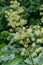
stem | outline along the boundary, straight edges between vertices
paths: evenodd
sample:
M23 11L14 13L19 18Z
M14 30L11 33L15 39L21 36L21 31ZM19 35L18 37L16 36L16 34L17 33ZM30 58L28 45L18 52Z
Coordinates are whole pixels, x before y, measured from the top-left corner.
M33 59L31 53L30 49L29 52L30 58L32 62L32 65L34 65Z
M33 59L30 53L30 58L32 62L32 65L34 65Z

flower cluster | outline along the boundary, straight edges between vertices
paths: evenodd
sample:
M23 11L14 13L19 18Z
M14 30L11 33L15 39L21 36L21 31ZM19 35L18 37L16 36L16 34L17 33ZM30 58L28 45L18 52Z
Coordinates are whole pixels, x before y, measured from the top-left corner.
M16 32L14 37L15 42L18 42L20 44L23 45L23 49L22 48L21 55L23 55L24 56L25 55L26 56L26 55L29 55L29 50L28 50L29 46L31 46L32 45L32 48L30 49L32 53L32 56L37 56L39 54L42 48L42 47L37 48L36 46L38 45L42 45L43 44L43 28L40 26L39 25L33 26L30 28L23 27L24 28L18 31L18 32ZM33 50L31 50L32 48L36 48L34 51ZM25 48L25 51L24 51ZM27 52L28 51L28 52Z
M29 27L27 26L27 20L26 20L23 18L23 13L25 12L25 10L23 6L20 6L20 3L16 0L10 2L11 5L10 5L10 9L5 11L5 16L8 22L10 22L7 24L10 26L14 29L14 31L16 31L15 34L13 38L14 38L14 41L17 42L18 44L23 45L22 51L21 51L21 55L26 56L29 55L29 45L31 47L32 46L32 48L30 49L32 53L31 55L34 57L34 56L37 56L39 52L40 54L42 48L41 47L36 48L36 44L39 45L43 44L43 27L40 26L40 25L34 25L34 26L31 26ZM12 31L12 29L10 29ZM35 49L34 51L33 49ZM32 49L33 48L33 49ZM32 50L31 50L32 49ZM34 52L35 51L35 52Z
M40 12L41 17L42 15L41 22L42 24L43 22L43 5L42 3L40 9L42 12Z
M25 42L31 43L30 42L33 41L31 42L42 43L43 45L43 27L42 27L38 25L34 26L33 26L30 28L23 27L22 29L18 30L19 31L15 33L14 39L20 41L20 40L24 40L25 38ZM31 40L32 41L30 41L30 40Z
M10 5L11 9L10 10L6 10L5 13L6 15L5 16L9 22L8 25L15 29L15 30L19 28L17 27L21 27L25 25L26 23L27 25L27 20L23 19L22 16L23 16L22 13L24 13L24 7L21 7L19 2L16 0L14 1L9 2L12 4ZM16 9L16 7L17 7L17 8Z

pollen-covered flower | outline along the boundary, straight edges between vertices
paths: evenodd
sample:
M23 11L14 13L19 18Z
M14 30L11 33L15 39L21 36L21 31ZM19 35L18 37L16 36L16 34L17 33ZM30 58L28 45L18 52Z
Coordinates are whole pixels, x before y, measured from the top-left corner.
M34 29L40 29L40 26L38 25L33 26Z
M43 24L43 18L42 16L41 21Z
M27 36L30 36L32 32L32 28L28 28L30 29L27 29Z
M32 47L36 47L36 43L34 41L32 44Z
M26 51L26 49L24 47L21 52L21 55L24 56Z
M28 43L32 43L31 42L29 38L26 38L26 42Z
M22 7L18 7L17 13L20 14L24 12L24 8Z
M22 26L26 24L27 24L27 20L21 19L20 20L20 25Z
M19 41L21 38L19 33L17 32L14 37L15 42L16 41Z
M36 57L38 55L36 54L38 53L34 52L33 51L32 56Z
M21 4L16 0L14 1L9 2L11 3L10 7L15 8L19 6Z
M35 50L38 54L42 49L42 47L40 47Z
M31 40L34 41L36 40L35 37L32 37Z
M34 32L36 36L40 36L41 35L41 31L39 30L37 30Z
M43 28L41 28L41 33L43 33Z
M43 38L39 39L38 38L36 42L39 43L43 43Z
M24 44L24 41L22 40L19 41L20 44Z

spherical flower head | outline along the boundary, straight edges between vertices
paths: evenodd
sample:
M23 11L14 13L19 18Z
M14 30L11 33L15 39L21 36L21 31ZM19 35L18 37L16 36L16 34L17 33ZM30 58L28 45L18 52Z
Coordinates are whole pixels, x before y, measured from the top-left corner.
M22 27L23 31L26 31L26 27Z
M24 56L25 56L26 49L24 47L21 52L21 55Z
M33 25L33 29L40 29L40 26L39 25L35 25L34 27Z
M34 42L32 45L32 47L36 47L36 43Z
M8 26L12 26L10 27L15 28L15 23L14 23L11 21L9 21Z
M22 7L18 7L17 12L19 14L24 13L24 8Z
M19 41L20 44L24 44L24 41L22 40Z
M42 40L43 39L37 39L37 41L35 42L39 43L43 43Z
M27 42L25 42L24 47L27 48L28 48L28 46Z
M9 7L15 8L19 6L21 4L16 0L14 1L9 2L11 3L11 6Z
M41 32L43 35L43 28L41 28Z
M26 24L27 24L27 20L21 19L20 20L20 25L22 26Z
M43 16L41 19L41 23L43 23Z
M40 12L41 17L43 14L43 12ZM43 8L42 7L42 9L43 9Z
M43 4L41 4L41 7L43 7Z
M42 49L42 47L40 47L35 50L38 54Z
M21 39L25 39L26 36L25 32L21 34Z
M30 39L34 42L36 40L35 37L33 37Z
M32 54L33 57L36 57L37 55L36 51L35 53L34 51Z
M42 49L42 47L39 47L39 51L43 50Z
M43 5L42 3L39 9L42 10L43 10Z
M20 39L20 34L17 32L14 37L15 42L16 41L19 41Z
M9 29L10 32L14 32L13 31L12 27L11 29Z
M20 15L16 15L18 14L14 15L14 19L15 21L19 21L20 19Z
M36 36L40 36L41 35L41 31L39 30L37 30L34 32Z
M32 33L32 28L30 28L26 30L28 31L26 32Z
M32 33L32 28L28 28L30 29L27 29L27 37L30 37Z
M14 17L13 18L17 16L16 12L14 11L13 10L10 14L10 17Z
M32 43L31 42L29 38L26 38L26 42L28 43Z

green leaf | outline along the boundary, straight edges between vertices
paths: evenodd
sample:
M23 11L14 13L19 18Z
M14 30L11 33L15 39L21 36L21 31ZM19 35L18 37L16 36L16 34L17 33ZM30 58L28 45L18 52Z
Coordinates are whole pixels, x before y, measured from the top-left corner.
M26 60L24 60L24 62L31 65L32 63L29 58L26 58Z
M22 58L18 58L16 59L15 59L12 61L5 64L6 65L26 65L23 61L23 59Z

